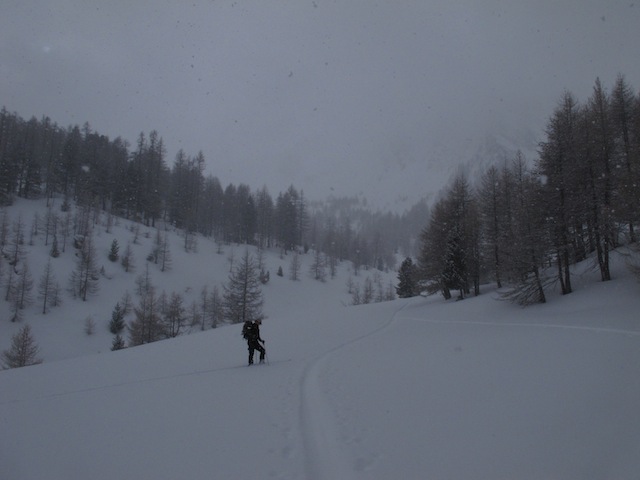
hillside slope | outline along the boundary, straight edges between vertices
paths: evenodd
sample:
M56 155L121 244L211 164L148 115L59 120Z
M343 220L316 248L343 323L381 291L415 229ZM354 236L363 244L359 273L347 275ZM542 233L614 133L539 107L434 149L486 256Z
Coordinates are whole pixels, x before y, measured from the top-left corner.
M10 303L5 301L6 286L2 284L0 306L0 352L10 347L12 335L28 323L40 348L40 357L46 362L110 351L113 336L107 329L114 308L127 292L134 307L138 302L136 280L147 272L159 296L163 292L169 295L174 292L181 295L187 316L191 316L194 303L197 311L202 302L202 291L206 286L209 296L216 287L221 297L233 264L237 265L247 248L255 260L257 254L255 247L240 245L218 245L210 238L196 237L196 248L187 253L184 246L185 240L180 231L172 229L160 231L168 238L170 262L165 272L161 271L160 265L146 260L154 248L156 229L126 220L113 218L110 226L104 212L93 225L93 238L96 249L97 264L101 271L96 293L87 297L87 302L74 297L68 292L69 280L77 264L77 250L73 248L71 238L67 239L64 252L61 234L59 240L60 257L50 258L51 238L46 242L42 232L34 236L30 235L36 216L40 226L46 217L47 209L44 201L17 199L15 205L6 208L9 230L8 245L4 251L11 252L12 225L20 218L24 232L24 243L21 247L30 271L33 285L30 294L31 303L20 312L21 322L11 322L12 312ZM331 278L327 269L326 282L311 279L310 268L313 261L313 251L299 257L300 267L297 282L290 279L291 254L285 255L278 249L264 251L263 261L271 279L263 288L265 314L269 317L279 315L287 310L292 298L297 295L320 296L337 305L352 303L346 283L350 277L353 283L362 289L366 278L377 280L385 290L397 281L395 272L361 271L356 277L347 262L340 265L335 278ZM56 282L60 285L61 306L50 308L46 314L42 313L43 305L38 293L38 285L48 260ZM113 263L107 258L114 239L119 243L121 257L128 244L132 250L133 268L127 274L119 261ZM88 318L96 325L91 336L85 333ZM200 333L201 324L184 329L184 333ZM6 272L9 262L5 260L2 265ZM57 204L52 209L62 216ZM133 320L132 311L125 320ZM276 275L281 268L284 276Z

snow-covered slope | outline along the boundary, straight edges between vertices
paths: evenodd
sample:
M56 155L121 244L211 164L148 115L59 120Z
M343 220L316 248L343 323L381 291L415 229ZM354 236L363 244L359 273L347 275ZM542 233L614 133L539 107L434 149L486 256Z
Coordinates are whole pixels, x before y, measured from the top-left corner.
M33 282L30 305L20 313L24 320L11 324L11 305L5 301L6 285L0 287L0 352L10 347L12 336L28 322L41 351L41 356L45 362L110 351L113 336L107 329L114 307L128 292L134 305L138 302L136 280L147 271L158 294L175 292L183 296L185 309L189 312L194 302L200 304L204 286L210 294L215 287L223 295L223 284L227 283L232 264L239 262L247 247L243 245L217 245L212 239L197 237L195 251L185 252L184 239L180 231L161 231L167 234L169 243L170 265L163 273L159 266L145 260L154 248L156 229L121 219L114 219L109 228L104 213L92 230L97 253L97 264L102 271L96 293L88 296L87 302L72 298L68 290L70 276L76 268L76 251L68 238L65 251L57 258L50 258L51 238L46 246L43 233L32 238L30 234L37 213L41 226L47 211L44 201L17 199L15 205L7 208L9 223L9 237L7 241L11 243L13 222L21 217L24 227L25 244L22 246ZM351 303L346 283L349 277L362 288L367 277L373 281L378 275L384 289L396 281L396 272L361 271L357 277L353 275L347 262L340 266L338 277L331 279L327 268L327 281L323 283L312 279L310 274L313 252L300 256L299 281L290 280L291 255L283 255L279 249L264 252L265 269L270 273L270 281L263 289L265 304L264 309L267 316L278 316L290 304L289 291L293 296L297 289L302 289L297 295L322 296L339 305ZM38 293L38 284L49 259L55 280L60 286L62 306L50 308L48 314L42 315L42 303ZM109 262L108 255L113 239L118 241L121 256L129 244L133 253L133 269L128 274L119 262ZM89 336L85 333L86 322L89 317L95 324L95 332ZM248 247L251 255L256 258L257 253L254 247ZM59 201L53 208L60 216ZM284 272L282 278L276 274L279 268ZM195 326L190 332L199 332L201 327ZM59 249L62 250L62 240L59 234ZM4 261L5 272L9 262ZM10 244L5 250L12 251Z
M549 294L549 303L524 309L500 301L488 286L480 297L446 303L441 297L420 298L354 307L344 306L346 268L338 279L321 284L306 278L296 282L272 274L264 293L269 317L262 326L270 365L246 367L246 349L237 324L126 350L72 358L0 373L0 477L15 479L177 479L232 479L255 478L304 479L472 478L477 479L635 479L640 468L640 421L636 413L640 398L640 329L637 320L640 309L639 286L624 267L624 260L615 256L613 281L601 284L587 268L574 278L575 293L565 297ZM39 344L47 344L43 329L34 330ZM179 269L177 260L171 275L177 290ZM187 282L195 287L196 267Z

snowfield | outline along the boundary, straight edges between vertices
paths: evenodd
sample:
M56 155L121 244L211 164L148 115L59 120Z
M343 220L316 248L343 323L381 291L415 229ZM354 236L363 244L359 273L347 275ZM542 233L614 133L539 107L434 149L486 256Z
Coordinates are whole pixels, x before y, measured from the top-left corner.
M486 286L481 297L445 302L442 297L416 298L354 307L345 305L348 265L342 264L339 276L322 284L309 278L303 266L300 282L274 275L279 264L287 271L288 260L273 253L267 258L272 280L264 287L266 319L262 328L270 365L248 367L239 324L109 353L111 335L103 331L125 280L102 280L100 298L112 296L108 302L66 300L66 305L106 309L95 336L81 337L82 312L73 322L53 313L29 320L46 362L40 365L0 372L0 478L15 480L56 479L72 480L131 479L482 479L637 479L640 467L640 287L616 254L612 282L597 282L598 274L582 266L574 277L574 293L564 298L550 292L548 304L524 308L500 301L493 287ZM188 255L173 247L174 269L162 278L181 289L202 271L212 276L206 262L218 262L218 279L226 278L224 259L201 239L198 254ZM46 335L54 318L65 335L76 335L72 341L51 346ZM8 337L21 326L9 326L2 317L0 348L8 348ZM86 354L89 348L100 349L103 353ZM31 266L36 282L40 270ZM113 277L123 276L113 265ZM105 246L112 237L103 233ZM311 255L301 257L309 266ZM139 256L138 274L144 262Z

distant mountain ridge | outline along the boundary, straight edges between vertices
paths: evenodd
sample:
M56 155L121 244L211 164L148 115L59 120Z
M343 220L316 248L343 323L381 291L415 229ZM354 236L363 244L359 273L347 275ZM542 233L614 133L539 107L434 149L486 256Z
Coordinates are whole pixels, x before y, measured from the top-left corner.
M511 137L506 134L486 134L467 138L458 145L436 145L428 152L419 158L399 158L386 162L381 166L373 165L371 169L363 169L361 176L351 180L355 184L360 185L358 196L364 199L372 209L402 213L424 198L430 205L433 199L447 186L454 175L461 171L467 175L470 182L474 183L486 169L493 165L499 166L514 159L518 151L522 152L526 160L533 163L537 156L537 145L540 140L532 129L520 132L518 136ZM368 192L375 192L372 196Z

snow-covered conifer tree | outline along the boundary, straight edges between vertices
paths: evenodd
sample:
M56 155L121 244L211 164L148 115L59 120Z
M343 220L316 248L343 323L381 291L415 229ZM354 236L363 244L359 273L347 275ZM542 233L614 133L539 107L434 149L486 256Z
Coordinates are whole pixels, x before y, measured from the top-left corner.
M231 323L240 323L249 320L254 320L263 318L263 314L262 310L263 300L257 268L255 261L247 250L229 277L228 282L224 287L223 305L225 320Z
M16 368L41 363L37 356L39 349L32 335L30 326L27 324L12 337L12 344L10 349L3 352L1 360L3 368Z
M407 298L415 296L417 293L417 280L416 267L411 258L407 256L401 265L398 274L398 278L399 282L396 288L397 295L401 298Z

